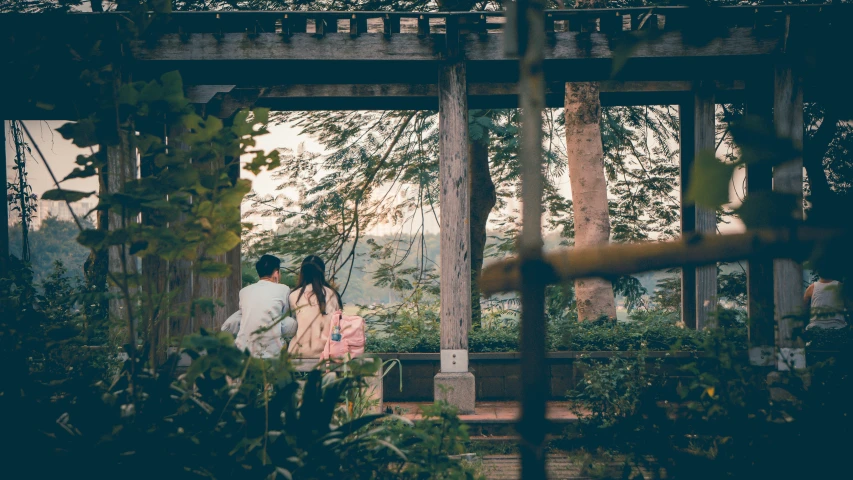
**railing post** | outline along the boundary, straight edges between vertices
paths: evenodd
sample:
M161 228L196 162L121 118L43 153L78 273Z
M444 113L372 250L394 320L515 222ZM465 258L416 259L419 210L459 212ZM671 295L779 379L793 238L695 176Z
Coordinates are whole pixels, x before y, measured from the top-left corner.
M507 22L518 30L509 34L518 42L513 49L519 56L519 105L522 113L520 154L522 198L522 229L518 243L521 266L521 324L522 410L518 430L520 434L521 471L523 479L546 479L545 434L547 429L546 410L546 398L549 391L549 384L545 371L545 289L550 270L542 258L541 212L543 189L542 166L542 114L545 104L545 90L543 64L545 41L545 2L541 0L521 0L514 4L516 19Z
M443 399L458 408L461 413L473 413L475 405L475 378L468 370L468 328L472 311L471 282L470 233L470 207L469 188L470 166L468 159L468 121L466 67L465 62L455 58L440 66L438 83L439 105L440 225L441 245L440 272L440 329L441 371L435 376L434 395L436 399Z
M774 366L776 359L774 352L775 345L773 277L773 261L769 259L756 259L748 261L747 272L747 300L749 355L750 363L757 366ZM766 79L750 78L746 84L746 115L761 118L768 125L772 125L773 91L772 81L768 75ZM772 191L773 176L772 167L762 164L751 163L746 166L746 196Z
M805 368L805 351L802 339L792 337L796 316L800 313L803 299L803 272L801 264L793 260L778 259L773 264L775 316L777 324L777 344L780 353L777 364L778 369L787 370L789 362L796 368ZM796 147L802 149L804 132L803 115L803 95L802 80L790 65L776 65L774 83L774 110L773 115L775 130L778 137L790 139ZM802 219L803 167L801 157L774 168L773 177L773 191L795 195L799 203L798 216Z

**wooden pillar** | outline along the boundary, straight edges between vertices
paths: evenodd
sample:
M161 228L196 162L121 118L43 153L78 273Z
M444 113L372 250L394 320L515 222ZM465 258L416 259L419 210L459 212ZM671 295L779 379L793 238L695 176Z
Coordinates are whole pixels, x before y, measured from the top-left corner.
M146 340L149 346L149 368L155 369L165 361L167 355L168 337L168 308L162 310L152 306L161 304L160 299L167 294L167 261L156 255L148 255L143 257L141 264L141 288L153 301L153 305L144 306L146 324L141 327L145 329ZM156 166L154 155L140 156L140 178L156 176L162 169ZM156 218L156 212L148 208L143 208L141 218L143 224L154 227L165 227ZM166 141L165 135L160 134L162 141Z
M775 366L775 357L774 353L775 343L773 276L773 261L769 259L758 259L747 262L747 298L749 357L751 364L759 366ZM754 78L747 81L746 88L746 114L760 118L768 125L772 124L773 90L772 78ZM746 166L746 196L753 195L771 191L773 171L771 166L754 163Z
M168 288L171 295L169 329L168 334L170 343L174 343L183 336L196 331L190 311L193 294L193 263L188 260L170 260L168 267ZM183 131L179 128L173 128L168 134L167 143L177 149L186 151L188 147L177 140Z
M110 194L122 192L126 183L136 178L136 157L135 152L131 150L129 138L126 131L119 131L120 140L117 145L105 146L107 154L107 187ZM132 276L138 272L136 258L127 252L127 246L112 246L109 251L109 270L114 277L121 279L125 278L125 273ZM110 301L110 316L113 321L119 321L121 325L125 325L128 319L128 310L127 299L122 293L119 285L111 284L110 291L114 297ZM124 215L119 212L111 211L109 215L109 230L115 230L124 228L138 220L136 216ZM136 338L129 338L130 343L135 342ZM134 296L132 289L129 295Z
M227 293L227 277L209 277L200 275L198 267L193 269L193 298L197 300L204 298L212 300L214 304L213 312L196 309L194 328L197 330L201 328L215 332L220 330L221 326L227 318L225 307ZM207 165L209 169L207 173L212 174L224 166L223 160L219 159L217 165L212 162ZM209 260L220 263L226 263L226 254L210 256Z
M225 316L231 315L239 309L239 292L242 287L241 243L226 253L226 263L230 266L231 272L226 280ZM228 173L232 183L236 183L240 176L240 159L229 159ZM240 220L241 211L238 206L236 214ZM241 231L237 234L241 235Z
M776 259L773 263L775 317L777 324L777 345L781 354L777 365L778 369L787 369L787 362L791 363L797 368L805 368L805 355L804 346L801 339L793 337L793 329L798 321L795 317L800 314L804 290L802 265L790 259ZM794 145L802 149L804 132L803 115L803 93L802 80L790 65L780 65L775 68L774 83L774 104L773 119L777 137L791 139ZM773 173L773 190L796 195L802 206L803 182L803 170L802 157L775 167ZM802 218L802 207L797 212Z
M440 265L440 323L441 371L435 378L435 399L445 399L463 412L473 412L475 397L474 377L468 370L468 329L472 308L471 304L470 209L469 187L470 167L468 156L468 122L466 66L463 62L449 62L440 67L438 83L439 103L440 195L441 214L440 223L441 246Z
M7 272L7 265L9 258L9 222L8 203L4 192L2 206L0 208L0 222L2 222L2 229L3 233L0 239L0 268L3 272ZM7 181L7 167L6 163L7 159L6 144L6 126L5 121L0 116L0 159L4 165L0 179L4 187L6 193Z
M693 101L680 105L681 161L681 228L682 236L693 233L699 233L711 235L716 234L716 212L699 207L685 200L691 179L691 173L694 157L704 150L714 150L715 144L714 134L715 108L713 91L704 84L699 84L694 92ZM685 266L682 270L682 320L687 328L703 329L707 326L712 326L716 304L716 265L695 268Z
M680 168L681 172L680 181L680 195L681 203L680 207L681 229L682 237L695 231L695 206L686 201L690 178L690 174L695 156L694 127L695 105L691 102L686 102L679 106L680 144ZM691 329L696 329L696 299L694 294L696 287L696 267L684 266L681 272L681 318L686 328Z

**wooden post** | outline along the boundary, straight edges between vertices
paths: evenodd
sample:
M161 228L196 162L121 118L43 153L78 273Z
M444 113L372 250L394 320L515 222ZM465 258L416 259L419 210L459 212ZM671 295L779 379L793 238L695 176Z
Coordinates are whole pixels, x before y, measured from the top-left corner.
M705 150L713 151L715 146L714 130L715 108L713 92L704 83L697 86L691 108L681 108L682 160L681 174L682 208L682 234L693 232L712 235L716 233L716 212L699 207L685 202L685 196L691 180L690 173L695 155ZM713 325L716 306L716 266L712 265L694 269L686 268L682 269L682 319L688 328L704 329ZM692 135L687 136L692 130Z
M521 137L519 157L521 168L522 208L522 229L518 243L521 266L521 339L522 398L521 419L517 426L520 436L521 472L524 479L546 479L545 434L548 423L546 419L546 398L549 388L546 372L545 355L546 346L545 289L550 270L543 261L542 216L543 179L542 170L543 147L542 142L542 113L545 106L545 92L543 63L545 46L545 2L541 0L523 0L513 3L510 13L513 32L507 32L518 43L507 49L516 52L519 57L519 104L521 112Z
M748 262L747 271L747 298L749 357L751 364L758 366L773 366L776 360L774 353L775 343L773 277L773 261L769 259L756 259ZM769 77L766 82L761 79L750 79L746 85L746 114L763 119L769 126L772 122L773 87ZM771 191L773 178L772 166L751 164L746 166L746 196Z
M167 261L156 255L145 255L141 263L141 288L153 301L153 305L143 305L143 311L147 314L143 317L148 323L143 326L147 331L146 339L149 346L149 368L155 369L164 362L167 356L168 336L168 308L161 310L154 306L160 304L160 299L167 294ZM153 155L145 155L140 157L140 178L156 176L162 170L157 166ZM143 224L158 227L166 226L156 220L156 212L151 209L143 209L141 219ZM162 142L166 141L165 135L161 134Z
M777 344L780 353L777 365L778 370L786 370L789 362L796 368L805 368L805 352L802 340L793 336L793 330L797 321L796 316L800 313L803 299L803 276L802 265L792 260L777 259L773 264L775 314L777 325ZM796 147L802 148L804 131L803 116L803 91L801 77L788 65L780 65L775 68L774 83L774 109L773 116L776 134L781 138L790 138ZM773 168L773 190L796 195L802 206L803 182L803 172L802 157ZM802 208L798 208L798 214L802 218Z
M8 203L4 192L2 206L0 208L0 221L2 224L3 233L0 239L0 268L3 272L7 272L7 264L9 260L9 224ZM7 167L6 163L7 159L6 144L6 128L5 121L0 116L0 158L3 164L2 176L0 176L0 180L4 186L5 193L7 186Z
M171 343L185 335L195 331L193 319L190 313L191 304L193 296L193 263L188 260L175 260L169 262L168 273L168 289L172 295L170 308L171 314L168 335ZM168 144L178 149L187 150L187 146L176 139L182 134L180 128L173 128L168 134Z
M193 299L196 300L203 298L207 298L213 300L214 304L213 312L196 310L194 326L196 330L203 328L215 332L220 330L221 326L226 320L228 315L225 310L227 293L227 287L228 279L224 277L213 278L200 275L198 269L194 267L193 272ZM210 260L220 263L226 263L226 254L211 256ZM216 165L210 164L211 171L218 168Z
M440 278L441 372L435 376L435 399L444 399L458 408L461 413L473 413L475 401L475 387L474 376L468 370L468 327L472 309L471 282L470 232L469 227L470 209L469 188L470 166L468 156L468 122L466 66L463 62L449 62L440 67L438 83L439 99L439 119L441 234Z
M679 105L680 135L680 166L681 230L682 237L695 231L696 219L696 206L686 201L691 171L695 155L694 127L695 119L695 106L693 102L688 102ZM686 328L695 330L696 326L697 309L695 293L696 289L696 268L684 266L681 270L681 318Z
M715 150L715 104L713 90L713 82L710 82L710 88L704 83L700 85L694 96L695 109L694 136L696 153ZM696 275L696 328L699 330L716 325L717 287L717 265L710 265L697 268ZM716 211L697 207L695 213L695 230L700 233L710 235L716 235Z
M231 267L231 273L226 279L225 316L231 315L239 309L239 293L242 287L241 243L226 253L226 263ZM228 158L228 173L232 183L236 183L240 176L240 159ZM240 217L241 212L238 206L237 216Z
M126 183L136 178L136 157L135 152L131 150L129 139L126 131L119 131L120 140L117 145L106 146L107 158L107 183L108 191L112 194L122 192ZM109 271L117 278L125 278L125 271L129 275L134 275L138 271L136 257L127 254L127 246L112 246L109 251ZM128 310L127 299L122 294L120 286L114 284L110 286L110 292L115 298L110 299L110 316L113 321L117 320L123 325L128 319ZM137 222L137 218L111 211L109 215L109 230L124 228L130 224ZM134 346L136 338L130 338L129 342ZM129 286L131 296L135 293Z

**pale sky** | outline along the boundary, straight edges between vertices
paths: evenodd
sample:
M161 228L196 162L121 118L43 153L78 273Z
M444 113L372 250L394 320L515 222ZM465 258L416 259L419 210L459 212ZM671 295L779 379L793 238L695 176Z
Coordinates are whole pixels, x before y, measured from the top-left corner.
M88 152L75 146L71 142L64 139L54 130L65 122L55 121L27 121L26 125L34 137L58 179L62 179L73 170L76 156ZM297 130L286 125L271 125L269 134L258 138L258 148L269 150L276 148L287 148L295 151L302 142L307 151L322 152L322 148L316 140L307 136L299 136ZM35 194L41 196L43 192L53 188L53 183L44 164L33 149L33 156L28 158L28 178ZM242 171L242 177L252 179L254 188L258 193L276 195L276 183L269 172L263 172L255 178L250 172ZM9 130L9 123L5 121L7 160L7 177L10 182L14 180L14 147ZM63 183L63 187L72 190L97 191L97 180L93 178L73 180ZM738 171L730 188L730 197L736 204L742 195L743 171ZM729 233L742 230L742 224L736 220L728 225L720 225L720 230ZM558 183L561 193L566 196L572 195L567 174ZM388 226L380 226L373 234L391 233L395 230ZM434 220L427 223L426 231L433 233L439 232Z

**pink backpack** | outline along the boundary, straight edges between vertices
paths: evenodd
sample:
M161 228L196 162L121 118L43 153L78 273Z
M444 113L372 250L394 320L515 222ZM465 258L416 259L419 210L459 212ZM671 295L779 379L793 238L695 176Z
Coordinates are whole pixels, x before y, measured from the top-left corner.
M358 316L345 315L339 310L332 315L330 326L330 334L326 344L321 358L324 360L332 358L335 359L345 359L358 357L364 353L365 343L366 339L365 332L365 323L362 317Z

